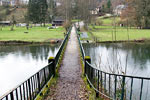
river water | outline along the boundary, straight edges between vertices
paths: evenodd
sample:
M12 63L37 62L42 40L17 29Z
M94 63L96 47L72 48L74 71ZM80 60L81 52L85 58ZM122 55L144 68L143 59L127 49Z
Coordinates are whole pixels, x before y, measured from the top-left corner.
M95 44L91 43L85 44L84 42L83 46L86 54L86 56L90 56L92 61L92 65L98 67L102 70L107 72L111 72L113 69L113 72L119 74L126 73L126 75L140 76L149 77L150 73L150 43L109 43ZM17 46L19 45L7 46L0 46L0 96L7 92L14 87L27 79L32 75L42 68L47 65L48 60L47 62L48 57L53 56L55 56L58 50L59 46L59 44L54 44L56 45L23 45ZM136 91L139 91L141 82L137 81L133 84L134 86L133 90L134 94L135 95L136 95ZM150 85L145 82L144 80L144 84L143 91L147 90L149 91L150 89L148 88ZM143 92L143 97L146 97L142 99L142 100L146 100L145 98L146 98L150 97L150 92L148 93ZM118 71L115 71L117 67ZM149 96L148 96L144 94L148 94Z
M7 46L0 46L0 96L1 96L21 83L27 79L41 69L48 64L48 58L51 56L55 57L56 54L59 48L59 45L61 44L56 44L54 45L23 45L17 46L19 45Z
M102 71L119 74L124 74L128 75L146 77L150 77L150 43L104 43L98 44L90 43L91 44L85 43L84 42L83 47L85 51L85 55L91 57L91 61L92 65L97 67L101 69ZM141 80L134 80L133 85L134 100L138 100L138 99L140 95L141 84ZM149 85L150 87L150 82L148 81L143 81L143 95L142 100L149 100L150 96L150 90ZM130 86L131 78L130 80L129 78L127 83L129 88L129 94L130 92ZM129 95L128 93L127 95Z

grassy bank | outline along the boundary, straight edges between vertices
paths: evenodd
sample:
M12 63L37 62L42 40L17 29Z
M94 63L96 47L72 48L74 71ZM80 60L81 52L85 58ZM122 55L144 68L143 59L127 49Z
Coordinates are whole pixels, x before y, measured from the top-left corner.
M129 29L127 32L127 29L123 27L118 27L115 29L111 26L95 26L95 28L92 28L91 26L91 31L94 36L98 38L98 41L113 41L117 40L115 41L129 40L127 39L132 40L141 40L150 39L150 30L146 29L134 29L136 28Z
M64 28L60 27L56 29L47 29L47 27L33 27L28 30L24 27L16 27L15 26L14 31L10 31L10 27L3 27L1 31L0 29L0 41L15 41L13 40L20 41L27 41L32 42L30 41L37 42L45 42L43 41L47 42L51 39L62 39L64 38L64 34L63 33L65 32Z
M96 37L98 41L98 42L111 41L122 41L131 40L129 41L134 40L146 40L148 39L149 41L150 37L150 30L148 29L142 29L132 28L134 27L126 29L128 28L126 27L121 27L118 25L115 29L112 25L114 17L113 19L113 17L107 18L100 17L100 18L97 19L100 20L101 20L103 24L101 26L97 26L93 27L94 26L89 26L90 29L89 32L91 38ZM118 16L116 19L116 23L117 23L121 20L120 19Z

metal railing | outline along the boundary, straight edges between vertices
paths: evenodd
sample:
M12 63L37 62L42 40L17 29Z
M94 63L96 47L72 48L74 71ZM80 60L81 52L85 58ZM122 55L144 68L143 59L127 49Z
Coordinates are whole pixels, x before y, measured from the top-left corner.
M52 69L54 66L53 67L53 62L51 62L51 63L39 71L28 79L15 88L13 89L8 93L0 98L0 100L31 100L35 99L38 94L39 94L41 90L48 81L49 80L53 77L54 73L52 70Z
M80 34L79 36L78 31L76 25L73 26L75 26L75 30L77 35L78 41L80 48L82 58L84 61L85 54L82 44L80 40Z
M94 89L96 93L96 97L97 97L101 96L103 99L110 100L143 100L149 100L150 97L147 97L147 99L143 99L149 94L146 95L147 91L147 89L143 89L145 84L149 84L150 82L150 78L146 77L141 77L125 75L115 74L110 73L102 71L98 68L91 65L91 61L90 57L86 57L84 51L83 47L80 41L80 37L78 36L79 43L84 65L84 73L88 81L88 82L93 89ZM136 86L137 84L139 87L138 89L134 90ZM133 92L135 92L135 94L133 97ZM78 33L76 29L77 35Z
M67 40L69 39L69 36L71 32L72 27L70 27L66 35L64 40L61 45L57 54L56 53L55 62L57 67L57 63L58 64L61 53L63 50Z
M59 63L60 57L64 48L65 48L65 44L67 44L67 40L68 41L71 30L71 27L68 32L65 37L65 38L60 46L55 58L53 59L49 59L48 64L49 62L49 64L35 74L28 79L6 94L1 97L0 96L0 100L34 100L41 91L43 87L47 84L48 81L50 80L55 76L55 72L57 64Z

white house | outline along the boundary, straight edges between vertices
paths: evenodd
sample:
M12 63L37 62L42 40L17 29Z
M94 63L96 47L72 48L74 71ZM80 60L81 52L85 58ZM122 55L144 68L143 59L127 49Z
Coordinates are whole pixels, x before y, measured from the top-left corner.
M96 8L90 11L92 15L99 15L97 14L101 13L101 7L96 7Z
M126 9L127 6L125 5L119 5L117 6L116 6L114 10L113 9L114 14L118 16L122 14L122 11Z

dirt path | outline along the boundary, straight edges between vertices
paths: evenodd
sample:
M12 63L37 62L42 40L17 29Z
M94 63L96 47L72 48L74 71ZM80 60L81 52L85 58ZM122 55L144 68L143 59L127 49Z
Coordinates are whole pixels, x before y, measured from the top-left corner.
M77 37L75 32L75 28L73 26L70 37L65 53L62 65L59 71L60 78L59 76L59 78L56 86L55 89L53 89L54 94L47 97L47 100L88 100L88 96L85 89L84 90L84 86L83 88L84 83L81 77L81 70L80 61L78 45Z

